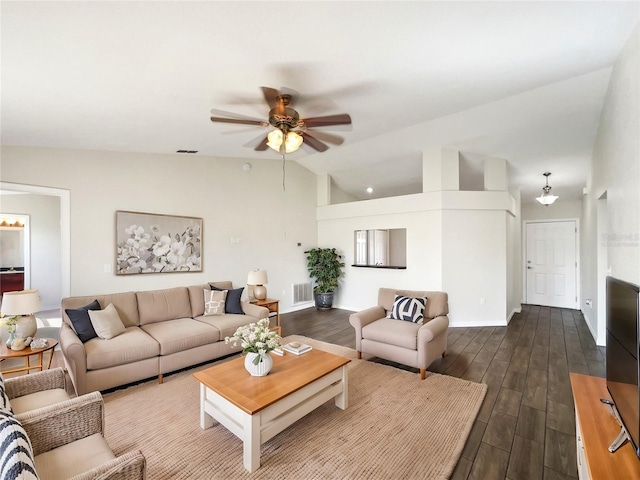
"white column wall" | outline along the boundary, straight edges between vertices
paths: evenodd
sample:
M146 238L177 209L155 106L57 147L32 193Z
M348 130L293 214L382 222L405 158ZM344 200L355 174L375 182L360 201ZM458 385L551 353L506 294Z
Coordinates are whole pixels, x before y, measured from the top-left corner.
M445 210L443 214L442 230L443 234L443 290L449 294L450 318L452 325L459 326L492 325L507 325L507 291L506 287L507 275L507 246L506 215L504 211L489 210L485 211L471 210Z

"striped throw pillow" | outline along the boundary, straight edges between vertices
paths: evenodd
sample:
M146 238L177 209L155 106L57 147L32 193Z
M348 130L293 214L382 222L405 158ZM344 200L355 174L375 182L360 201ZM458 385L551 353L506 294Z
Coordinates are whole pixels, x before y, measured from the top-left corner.
M426 297L419 297L415 298L396 295L391 311L388 316L388 318L408 321L419 324L423 324L424 316L424 310L426 305L427 299Z
M39 478L35 469L31 443L19 421L14 418L12 414L0 410L0 477L4 480L30 480Z
M4 378L0 372L0 412L4 412L13 413L8 396L5 391Z

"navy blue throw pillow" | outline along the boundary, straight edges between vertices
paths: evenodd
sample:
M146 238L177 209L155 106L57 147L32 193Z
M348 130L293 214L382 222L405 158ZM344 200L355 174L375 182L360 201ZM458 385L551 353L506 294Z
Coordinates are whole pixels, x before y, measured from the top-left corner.
M238 314L243 315L245 314L242 308L241 302L241 298L244 288L245 287L241 287L236 289L228 289L227 294L225 305L225 313L232 314ZM220 291L225 290L211 285L211 289Z
M101 306L97 300L94 300L93 302L86 306L75 309L65 309L66 312L80 340L84 343L89 340L98 336L95 331L91 322L88 312L90 310L101 310Z

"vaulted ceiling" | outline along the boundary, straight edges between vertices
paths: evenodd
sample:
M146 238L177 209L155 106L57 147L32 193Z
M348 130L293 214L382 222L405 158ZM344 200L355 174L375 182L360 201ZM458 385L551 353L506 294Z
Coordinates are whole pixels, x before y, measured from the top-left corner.
M523 203L540 194L546 170L553 172L549 182L560 199L580 199L612 67L640 18L639 2L435 2L346 2L252 2L230 1L200 2L6 2L1 2L1 122L2 144L175 154L180 149L197 150L199 155L245 158L253 162L280 158L275 151L256 152L245 146L266 133L262 128L210 123L211 108L267 119L268 109L258 87L287 87L301 93L295 106L303 117L347 112L354 119L351 131L337 131L346 141L321 154L305 148L286 156L316 173L329 173L340 188L360 199L421 192L422 150L430 145L461 150L463 171L472 175L483 156L506 158L510 164L510 186L522 188Z

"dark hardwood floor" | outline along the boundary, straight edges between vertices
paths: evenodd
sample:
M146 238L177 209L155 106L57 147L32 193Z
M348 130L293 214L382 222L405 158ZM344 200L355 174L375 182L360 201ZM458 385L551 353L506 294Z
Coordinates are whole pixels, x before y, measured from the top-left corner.
M487 384L488 391L452 479L487 480L498 479L525 480L529 479L554 480L577 478L575 424L575 417L569 373L575 372L604 377L604 349L597 347L581 313L575 310L523 305L522 312L514 316L507 327L449 328L447 355L432 364L428 370ZM284 336L297 334L355 349L355 334L347 319L351 312L337 309L322 311L312 308L281 315ZM412 371L416 370L379 359L371 360Z

